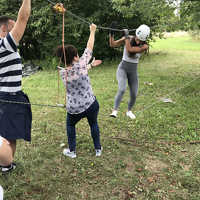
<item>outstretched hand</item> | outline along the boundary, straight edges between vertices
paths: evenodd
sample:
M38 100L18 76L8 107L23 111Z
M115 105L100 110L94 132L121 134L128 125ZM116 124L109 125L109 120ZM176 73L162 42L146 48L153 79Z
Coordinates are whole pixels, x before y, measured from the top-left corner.
M100 65L102 62L102 60L96 60L91 64L92 66L93 67Z
M90 26L90 32L95 32L97 27L96 25L92 23Z
M102 60L95 60L95 58L93 58L93 60L91 64L91 66L95 67L96 66L100 65L102 62Z

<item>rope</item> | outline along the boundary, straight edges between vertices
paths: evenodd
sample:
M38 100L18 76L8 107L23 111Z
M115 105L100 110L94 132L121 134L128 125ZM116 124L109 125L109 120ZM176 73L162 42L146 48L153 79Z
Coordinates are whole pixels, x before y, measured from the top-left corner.
M163 145L180 145L189 144L191 145L200 144L200 141L199 140L193 141L180 141L182 142L176 141L178 142L174 141L158 141L154 142L146 141L139 141L135 139L133 139L122 137L113 137L103 136L100 138L104 138L112 140L117 140L131 143L132 144L135 146L144 146L144 144L149 145L156 145L154 144Z
M73 13L68 10L67 12L73 17L77 19L83 23L90 25L92 23L88 21L81 17L76 15L76 14ZM97 24L97 29L108 30L119 32L123 32L125 30L121 29L117 29L108 27L98 26ZM49 3L55 6L56 4L56 3L50 0L47 0ZM129 29L128 28L129 32L133 32L137 29ZM153 27L156 28L161 27L158 25L154 25L156 26L150 27L153 28ZM173 23L173 25L176 25L176 23ZM183 17L185 15L184 13Z
M87 21L84 19L74 14L68 10L67 12L72 16L75 18L76 18L84 23L88 24L89 25L92 23L88 21ZM108 28L110 27L97 26L97 29L108 30L116 31L121 32L125 31L122 29ZM132 29L130 30L128 31L130 32L134 31L137 29Z
M73 17L77 19L83 23L90 25L91 25L91 22L88 21L81 17L80 17L77 15L73 13L68 10L67 9L67 13ZM123 29L119 29L107 27L99 26L97 24L97 29L108 30L110 30L118 32L124 32L124 31ZM51 1L51 0L47 0L48 2L55 6L57 4ZM130 29L129 32L135 31L137 29Z
M171 92L166 95L167 97L180 90L188 86L193 82L199 79L199 77L195 79L193 79L193 80L178 88ZM157 100L157 101L152 104L148 105L143 109L141 111L137 112L138 115L142 113L152 107L157 104L158 101L161 101L159 100Z
M44 104L28 103L13 101L4 100L0 99L0 102L3 103L19 104L30 105L36 106L49 107L59 107L65 108L66 103L65 101L65 105L61 104L54 105ZM62 12L63 16L62 31L62 45L64 57L65 67L67 66L66 63L66 58L64 44L64 21L65 17L64 12ZM168 96L184 88L189 85L193 82L200 78L198 78L193 80L179 88L173 91L166 95ZM80 17L76 15L69 11L67 11L69 14L83 22L88 24L90 25L91 23ZM148 109L152 107L156 104L157 104L157 100L156 102L152 104L147 106L142 110L136 113L139 114L140 114ZM115 29L106 27L99 26L96 28L107 30L120 31L124 31L120 29ZM55 5L57 4L53 2L50 0L46 0L53 5ZM58 97L59 95L59 76L58 78ZM135 29L131 29L133 30L128 30L130 31L137 30ZM67 78L66 80L66 88L67 86ZM61 63L61 58L60 60L60 62L59 67ZM59 70L58 72L58 77L59 75ZM66 102L66 97L65 100Z
M65 18L64 11L63 13L63 22L62 37L62 41L63 53L64 57L65 69L67 67L66 60L65 45L65 34L64 30ZM65 72L66 74L65 73L66 84L66 88L65 86L66 90L65 95L67 91L67 71ZM66 95L65 97L65 106L66 104Z
M62 7L62 11L63 11L62 13L63 17L62 24L62 47L64 59L65 69L67 66L66 60L65 45L65 25L64 27L65 21L65 13L63 5ZM58 76L58 103L59 101L59 97L60 85L59 72L59 68L61 65L62 59L62 55L61 55L59 63L59 67L57 68ZM67 71L66 73L66 77L65 75L66 81L66 92L67 90ZM66 95L65 97L65 106L66 104Z
M49 0L46 0L53 5L55 5L57 4Z
M0 102L3 103L21 104L24 104L36 106L51 107L63 107L64 109L65 105L61 104L54 105L42 104L28 103L20 102L12 101L4 100L0 99ZM199 79L199 77L195 79L176 89L166 95L167 96L169 96L178 91L188 86L193 82ZM148 109L152 107L157 104L158 101L161 101L159 100L156 101L156 102L147 106L142 110L136 113L138 114L138 115L142 113Z
M0 102L3 103L17 104L30 105L36 106L47 107L52 107L56 108L57 107L62 108L60 107L65 108L65 105L61 104L54 105L44 104L29 103L21 102L14 101L4 100L0 99Z

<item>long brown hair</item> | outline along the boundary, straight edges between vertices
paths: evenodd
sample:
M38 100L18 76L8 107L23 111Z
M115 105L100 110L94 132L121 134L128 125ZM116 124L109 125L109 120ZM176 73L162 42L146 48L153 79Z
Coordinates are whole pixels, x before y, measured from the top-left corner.
M141 46L145 44L149 45L147 44L149 43L145 41L141 41L139 42L141 43L137 44L135 39L136 39L135 35L134 38L133 36L130 42L131 47L137 46ZM137 54L135 53L129 53L129 57L133 57L132 58ZM145 53L148 53L148 50L146 50Z

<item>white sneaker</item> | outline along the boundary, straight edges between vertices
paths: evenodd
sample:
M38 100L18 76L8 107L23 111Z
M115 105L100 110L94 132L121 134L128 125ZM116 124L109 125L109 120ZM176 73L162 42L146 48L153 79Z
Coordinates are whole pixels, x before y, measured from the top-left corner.
M131 112L133 111L127 111L126 114L129 118L134 119L137 117Z
M0 200L3 200L3 189L1 185L0 186Z
M95 149L96 153L96 157L97 157L101 156L103 148L102 146L101 149Z
M111 114L109 115L112 117L116 118L117 117L117 113L118 111L117 110L113 110Z
M64 155L69 157L72 158L76 158L76 153L74 151L70 151L70 149L64 149L63 152Z

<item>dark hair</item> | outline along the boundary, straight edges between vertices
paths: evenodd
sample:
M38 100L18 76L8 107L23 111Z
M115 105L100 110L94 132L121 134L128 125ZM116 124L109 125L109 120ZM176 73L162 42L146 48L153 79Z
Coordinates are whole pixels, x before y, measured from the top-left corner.
M141 43L137 44L135 39L136 37L135 36L133 37L132 38L130 42L131 47L136 46L140 46L145 44L149 44L145 41L141 41L139 42ZM129 53L129 57L134 57L136 54L137 53Z
M10 17L6 16L0 16L0 27L3 25L8 25L9 20L14 20Z
M64 48L65 49L66 63L67 65L71 65L73 61L74 57L78 55L78 52L76 48L72 45L66 45ZM63 51L63 46L58 46L56 52L56 56L60 58L61 58L62 63L65 63L64 53Z

